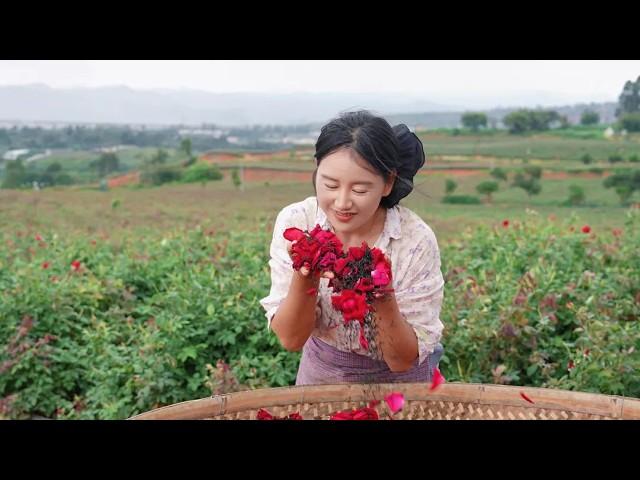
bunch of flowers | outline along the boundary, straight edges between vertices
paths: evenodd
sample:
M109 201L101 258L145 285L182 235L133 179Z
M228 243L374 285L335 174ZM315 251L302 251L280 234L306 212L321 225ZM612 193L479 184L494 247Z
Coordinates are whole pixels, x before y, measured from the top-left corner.
M326 272L332 272L334 276L329 282L329 286L336 295L332 295L332 306L341 313L345 324L356 321L360 326L359 333L359 342L363 349L369 350L369 342L365 335L365 324L373 327L374 300L388 295L394 289L388 288L392 280L391 263L379 248L370 248L365 241L358 247L350 247L347 252L343 252L343 245L334 233L323 229L317 224L311 232L301 230L297 228L289 228L284 231L284 238L292 242L291 254L293 261L293 269L298 270L304 267L309 269L309 274L318 277ZM313 289L309 294L314 294Z

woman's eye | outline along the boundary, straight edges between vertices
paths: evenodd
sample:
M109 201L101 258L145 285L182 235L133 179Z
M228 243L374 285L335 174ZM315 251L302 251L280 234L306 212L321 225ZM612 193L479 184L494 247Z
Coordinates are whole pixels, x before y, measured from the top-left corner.
M329 188L330 189L334 189L338 187L336 186L326 185L325 183L325 187Z
M368 192L364 191L358 191L354 190L354 192L360 194L364 194Z

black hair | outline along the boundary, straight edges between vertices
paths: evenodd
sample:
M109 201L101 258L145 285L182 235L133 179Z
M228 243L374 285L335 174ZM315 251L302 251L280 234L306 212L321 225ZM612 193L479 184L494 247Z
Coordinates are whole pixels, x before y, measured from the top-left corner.
M315 146L315 158L318 167L323 158L341 148L350 148L375 169L387 182L394 173L396 175L393 187L389 195L382 197L380 205L386 208L392 208L413 190L413 177L424 164L426 159L422 143L416 135L403 123L393 127L383 118L365 110L343 113L322 127L321 132ZM315 191L317 167L313 174L312 182Z

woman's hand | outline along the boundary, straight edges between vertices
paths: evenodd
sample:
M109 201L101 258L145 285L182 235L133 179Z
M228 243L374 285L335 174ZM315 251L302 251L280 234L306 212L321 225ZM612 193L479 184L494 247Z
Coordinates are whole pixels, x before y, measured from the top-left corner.
M292 243L287 241L287 251L293 262L295 255L292 251L292 247L296 243L295 239ZM299 271L300 275L304 277L310 277L310 270L307 266L302 266ZM319 276L322 278L328 278L330 279L335 277L334 273L330 271L326 271Z

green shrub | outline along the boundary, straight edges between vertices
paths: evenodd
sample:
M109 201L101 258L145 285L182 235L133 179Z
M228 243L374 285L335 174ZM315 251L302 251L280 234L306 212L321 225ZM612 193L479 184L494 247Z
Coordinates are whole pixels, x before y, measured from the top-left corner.
M442 203L457 204L482 204L481 200L477 196L463 195L448 195L443 197Z
M220 180L224 177L216 165L209 165L205 163L198 163L186 169L183 174L181 180L183 183L204 182L215 180Z

